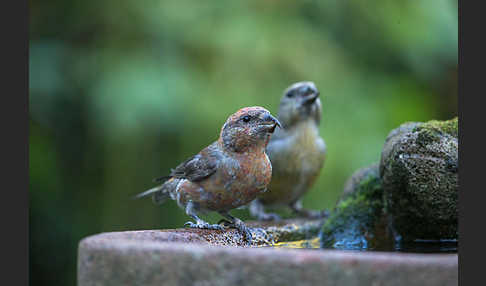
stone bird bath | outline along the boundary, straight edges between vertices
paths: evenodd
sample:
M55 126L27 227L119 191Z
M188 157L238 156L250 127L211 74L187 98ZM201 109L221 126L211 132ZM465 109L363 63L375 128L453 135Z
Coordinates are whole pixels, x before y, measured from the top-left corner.
M323 222L318 221L286 220L278 224L267 223L262 226L275 238L276 246L267 248L263 242L257 242L252 246L247 246L239 233L233 229L222 231L189 229L149 230L103 233L84 238L79 244L78 265L78 286L111 285L306 285L404 285L408 286L415 285L442 286L458 284L458 254L424 254L389 252L330 250L320 249L292 249L278 246L288 242L316 237Z

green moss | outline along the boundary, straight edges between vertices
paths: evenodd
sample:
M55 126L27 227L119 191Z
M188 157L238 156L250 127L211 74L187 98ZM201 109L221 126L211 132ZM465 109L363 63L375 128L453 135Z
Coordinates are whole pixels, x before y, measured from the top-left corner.
M377 249L386 248L381 243L385 227L383 208L384 204L381 180L376 172L369 174L365 177L356 185L355 190L340 201L333 211L323 227L321 232L322 248L328 248L359 249Z
M412 241L416 239L451 239L457 237L457 179L458 161L457 153L458 117L447 121L440 121L434 120L419 124L408 132L401 134L399 139L384 146L388 151L382 158L382 176L386 199L386 211L392 219L395 232L401 236L403 241Z
M432 120L425 123L421 124L414 129L413 131L422 131L432 136L434 136L446 133L456 138L458 137L458 119L457 117L453 118L453 119L445 121Z

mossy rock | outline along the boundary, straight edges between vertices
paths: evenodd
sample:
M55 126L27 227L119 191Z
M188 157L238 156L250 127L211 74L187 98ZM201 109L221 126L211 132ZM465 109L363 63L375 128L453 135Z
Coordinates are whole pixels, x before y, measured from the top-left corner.
M458 158L458 120L455 118L448 121L430 121L426 123L406 123L390 132L386 140L382 153L380 165L380 174L382 179L386 205L386 212L390 215L392 226L398 236L405 241L411 241L419 239L433 240L448 239L457 239L457 226Z
M343 194L321 230L321 246L325 248L348 249L364 249L379 250L390 249L390 244L393 244L392 239L387 230L387 221L384 212L383 190L381 180L379 176L378 164L373 165L359 170L355 172L346 184Z
M362 184L367 180L371 178L379 177L379 168L378 170L379 164L375 163L369 166L359 169L352 174L350 178L345 182L344 186L343 191L341 195L336 204L347 198L348 196L354 193L358 190L362 188Z

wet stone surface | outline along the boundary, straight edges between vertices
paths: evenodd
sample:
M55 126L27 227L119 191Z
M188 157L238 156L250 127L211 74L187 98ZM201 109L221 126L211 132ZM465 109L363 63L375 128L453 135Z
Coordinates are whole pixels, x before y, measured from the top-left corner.
M273 247L263 244L255 244L250 248L244 241L238 231L231 229L224 231L188 229L162 230L148 230L104 233L85 238L79 243L78 262L78 286L99 285L281 285L419 285L457 285L457 254L413 254L378 252L360 252L331 250L287 249L294 247L303 248L314 247L318 241L315 234L322 227L322 221L287 220L276 224L267 222L262 226L277 239ZM284 241L280 239L291 237L296 241ZM249 227L257 224L249 222Z
M457 226L457 119L445 122L407 123L392 131L387 138L382 153L381 162L359 170L353 174L346 184L342 195L328 218L321 220L294 219L277 222L246 222L247 227L253 228L251 244L237 229L230 228L223 230L185 229L150 230L104 233L85 238L79 243L78 262L78 286L105 285L349 285L458 285ZM376 251L349 251L354 250L380 250Z
M425 123L413 122L403 124L390 132L384 144L380 163L357 170L346 182L342 195L324 225L321 234L321 247L326 248L341 249L416 252L457 252L457 225L458 161L457 118L447 121L430 121Z
M386 250L390 251L395 250L394 245L394 238L388 230L388 221L384 210L384 206L382 182L379 173L378 164L375 164L358 170L348 179L341 197L325 223L320 234L321 240L321 247L326 248L353 250Z

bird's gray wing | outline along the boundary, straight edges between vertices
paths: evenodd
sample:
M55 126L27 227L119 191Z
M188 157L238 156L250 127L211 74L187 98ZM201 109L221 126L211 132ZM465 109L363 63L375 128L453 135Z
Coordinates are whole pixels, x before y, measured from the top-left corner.
M221 151L218 150L217 145L213 143L213 144L204 149L196 155L191 157L182 163L178 165L175 169L172 169L170 176L174 178L180 178L187 179L194 182L200 181L210 176L216 172L218 165L218 163L221 158Z

